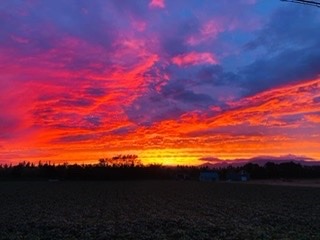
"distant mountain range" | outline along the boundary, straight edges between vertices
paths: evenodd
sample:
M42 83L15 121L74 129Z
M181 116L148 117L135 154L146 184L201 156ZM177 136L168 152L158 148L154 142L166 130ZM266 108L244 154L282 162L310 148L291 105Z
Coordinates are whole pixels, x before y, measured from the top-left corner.
M200 159L200 160L205 162L204 163L199 165L200 167L217 168L225 168L229 166L238 167L242 166L248 163L257 164L260 166L264 166L267 162L272 162L278 164L288 162L292 162L306 166L316 166L314 165L320 166L320 161L311 158L289 154L290 155L278 156L280 157L270 156L259 156L247 159L240 159L226 160L215 158L209 157L205 157Z

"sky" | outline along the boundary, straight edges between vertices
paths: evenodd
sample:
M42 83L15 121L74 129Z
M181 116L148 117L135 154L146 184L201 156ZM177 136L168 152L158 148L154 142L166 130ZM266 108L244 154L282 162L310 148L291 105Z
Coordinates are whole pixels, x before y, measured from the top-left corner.
M249 158L257 156L284 156L288 154L320 160L320 8L273 0L187 0L91 0L2 0L0 4L0 164L24 161L66 163L95 163L101 158L124 154L137 154L144 164L157 163L168 165L200 165L204 159L226 159Z

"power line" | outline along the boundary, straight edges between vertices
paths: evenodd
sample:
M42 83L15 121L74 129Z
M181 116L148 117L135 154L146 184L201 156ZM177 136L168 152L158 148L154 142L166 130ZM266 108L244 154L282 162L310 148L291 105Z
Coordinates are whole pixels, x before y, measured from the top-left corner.
M286 2L296 3L300 4L313 6L320 7L320 2L316 1L306 0L280 0Z

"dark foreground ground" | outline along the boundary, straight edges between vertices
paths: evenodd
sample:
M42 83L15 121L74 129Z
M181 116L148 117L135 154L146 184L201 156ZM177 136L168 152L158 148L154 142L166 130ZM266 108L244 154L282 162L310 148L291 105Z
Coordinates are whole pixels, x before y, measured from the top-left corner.
M320 188L260 185L235 183L217 183L162 181L143 181L139 182L0 182L0 239L130 239L320 239Z

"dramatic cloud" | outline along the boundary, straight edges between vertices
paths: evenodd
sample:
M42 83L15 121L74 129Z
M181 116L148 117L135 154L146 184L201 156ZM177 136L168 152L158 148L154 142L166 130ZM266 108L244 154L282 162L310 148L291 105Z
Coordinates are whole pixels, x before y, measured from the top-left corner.
M144 163L159 162L166 164L197 164L207 156L214 156L218 159L250 158L257 155L285 155L289 153L319 159L320 137L320 84L319 80L320 58L319 12L314 8L276 1L241 0L237 1L181 0L173 1L156 0L148 1L113 0L107 1L64 0L6 1L0 4L0 163L15 163L20 161L91 162L100 158L122 153L137 154Z

